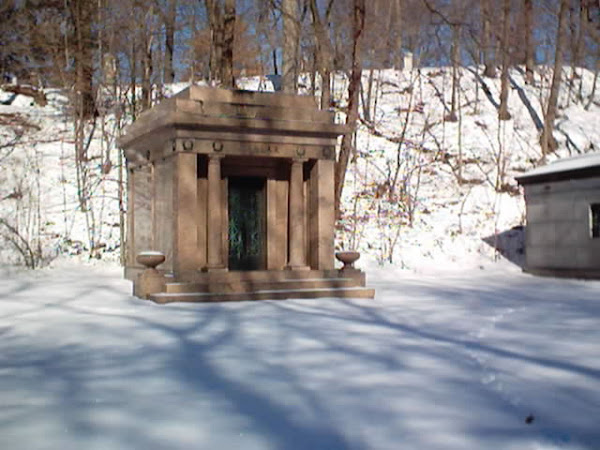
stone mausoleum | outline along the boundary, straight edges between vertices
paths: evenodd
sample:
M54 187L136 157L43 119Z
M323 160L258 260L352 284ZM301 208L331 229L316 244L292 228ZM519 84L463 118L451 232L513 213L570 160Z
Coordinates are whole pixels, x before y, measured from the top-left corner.
M526 262L524 270L531 273L541 275L600 279L600 153L597 152L559 160L550 164L534 169L516 178L518 182L524 189L526 205Z
M128 169L128 206L126 278L133 280L135 294L158 302L335 297L373 297L375 291L365 288L365 275L349 262L340 270L334 268L334 169L336 138L345 132L345 126L334 124L332 113L318 109L313 97L192 86L141 115L125 132L118 142L125 152ZM164 262L155 269L143 267L139 254L153 255L164 254Z

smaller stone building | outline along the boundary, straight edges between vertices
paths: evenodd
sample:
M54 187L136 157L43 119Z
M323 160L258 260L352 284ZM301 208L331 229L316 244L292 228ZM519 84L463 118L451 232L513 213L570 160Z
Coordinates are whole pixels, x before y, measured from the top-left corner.
M141 115L118 140L125 153L128 170L128 217L126 277L137 283L144 268L135 257L143 252L160 252L166 257L159 271L167 280L162 293L152 293L151 299L158 301L206 301L246 299L316 297L373 297L373 289L364 289L365 275L349 265L342 272L334 268L334 219L333 184L336 141L346 128L334 123L332 113L318 109L313 97L192 86Z
M519 184L524 187L526 206L526 262L524 270L531 273L542 275L587 278L600 278L600 152L560 160L535 169L516 178Z

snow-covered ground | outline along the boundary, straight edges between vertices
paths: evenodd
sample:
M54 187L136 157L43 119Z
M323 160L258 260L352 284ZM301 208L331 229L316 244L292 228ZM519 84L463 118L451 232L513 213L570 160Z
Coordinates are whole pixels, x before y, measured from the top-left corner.
M498 449L539 450L600 448L600 301L600 283L531 277L506 264L488 264L477 270L443 271L371 270L368 281L378 290L375 300L336 300L157 305L134 298L119 268L70 265L33 272L2 271L0 277L0 449L278 449L293 450L322 449Z

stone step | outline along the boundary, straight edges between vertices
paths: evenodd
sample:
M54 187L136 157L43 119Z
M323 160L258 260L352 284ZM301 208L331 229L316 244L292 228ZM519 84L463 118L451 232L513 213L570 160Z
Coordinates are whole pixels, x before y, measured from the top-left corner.
M203 292L224 293L244 293L267 290L285 290L308 289L341 288L360 287L360 281L350 278L310 278L306 279L268 280L255 280L251 281L237 280L223 281L209 284L205 282L203 283L166 283L166 293L199 293Z
M188 302L218 302L268 300L303 299L326 298L366 298L370 299L374 298L375 290L370 288L358 287L342 287L340 288L302 289L291 289L265 290L237 293L213 293L207 292L201 293L197 292L177 293L162 293L150 295L149 299L157 303Z

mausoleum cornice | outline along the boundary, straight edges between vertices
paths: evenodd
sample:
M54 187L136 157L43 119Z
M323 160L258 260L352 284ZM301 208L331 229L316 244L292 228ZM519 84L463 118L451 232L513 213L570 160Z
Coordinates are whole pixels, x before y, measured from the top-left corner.
M334 145L337 137L347 132L347 126L333 123L333 112L318 110L314 98L274 93L267 93L191 87L140 115L136 121L125 129L125 133L118 141L119 147L147 150L149 146L153 149L184 135L191 139L233 141L288 144L301 143L311 145Z

